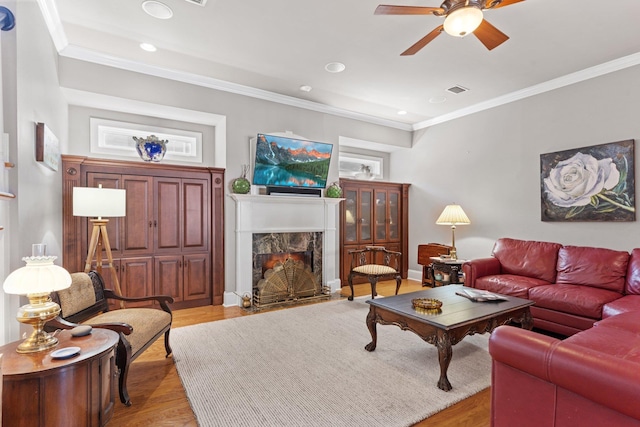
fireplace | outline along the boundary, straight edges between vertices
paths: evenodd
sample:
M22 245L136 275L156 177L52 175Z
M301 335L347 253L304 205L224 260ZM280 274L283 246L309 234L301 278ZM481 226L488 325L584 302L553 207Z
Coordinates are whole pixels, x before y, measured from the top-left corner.
M294 233L254 233L252 237L253 259L253 282L252 291L253 307L261 308L277 304L288 304L301 302L311 299L324 299L330 297L330 289L322 284L322 232L298 232Z
M254 295L254 287L263 277L262 267L256 270L256 255L270 253L290 253L312 251L310 269L322 291L335 292L340 289L339 269L338 234L337 226L339 221L338 210L341 199L264 195L248 195L230 194L235 203L235 257L232 261L235 265L235 285L225 291L225 305L242 305L242 296L246 294Z

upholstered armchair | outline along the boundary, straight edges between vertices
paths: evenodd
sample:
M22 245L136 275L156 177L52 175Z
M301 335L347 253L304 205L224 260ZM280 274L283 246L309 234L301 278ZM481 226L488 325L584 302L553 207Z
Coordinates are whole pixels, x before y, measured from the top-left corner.
M371 285L372 298L377 297L376 286L378 281L382 279L396 279L396 288L395 293L397 296L402 280L400 269L402 253L388 250L384 247L380 246L368 246L363 249L349 251L351 258L350 272L348 278L351 294L348 298L351 302L354 297L353 278L358 276L367 278Z
M130 298L119 296L109 289L105 289L102 277L95 270L88 273L73 273L71 288L52 293L51 298L61 306L61 315L46 324L46 330L71 329L81 324L99 328L110 329L119 333L120 337L116 352L116 364L119 370L119 391L121 402L128 406L131 404L126 384L130 364L163 334L167 358L172 352L169 342L169 336L172 320L172 314L168 304L173 302L173 298L166 296L154 296L139 298ZM109 311L108 299L132 303L151 300L159 308L125 308Z

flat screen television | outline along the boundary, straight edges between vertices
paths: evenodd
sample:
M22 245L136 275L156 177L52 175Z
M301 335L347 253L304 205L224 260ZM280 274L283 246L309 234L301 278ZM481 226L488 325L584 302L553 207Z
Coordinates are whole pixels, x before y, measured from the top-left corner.
M274 135L258 134L255 151L255 159L253 179L253 184L274 187L291 187L322 188L326 187L329 168L333 145L326 143L315 142Z

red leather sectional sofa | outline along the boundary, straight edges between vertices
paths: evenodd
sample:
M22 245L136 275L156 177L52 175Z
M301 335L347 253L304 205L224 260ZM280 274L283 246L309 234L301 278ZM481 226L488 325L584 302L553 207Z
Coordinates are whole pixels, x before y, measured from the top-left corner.
M555 243L499 239L494 246L493 257L470 261L463 268L467 276L467 285L500 293L528 298L537 302L531 309L536 327L570 336L562 340L512 326L500 326L490 335L489 348L493 361L492 374L491 423L492 427L561 427L640 426L640 292L640 248L629 253L602 248L563 246Z
M595 427L610 426L621 427L640 426L640 406L637 401L640 394L640 312L629 312L607 318L595 324L591 329L573 335L563 341L530 331L511 326L500 326L490 335L489 348L492 357L491 422L492 427Z
M495 243L491 257L472 260L463 266L466 277L466 286L483 289L498 293L530 299L536 303L531 309L535 327L568 336L592 327L595 322L607 317L629 311L640 311L640 249L634 249L631 253L602 248L569 246L548 242L529 241L501 238Z

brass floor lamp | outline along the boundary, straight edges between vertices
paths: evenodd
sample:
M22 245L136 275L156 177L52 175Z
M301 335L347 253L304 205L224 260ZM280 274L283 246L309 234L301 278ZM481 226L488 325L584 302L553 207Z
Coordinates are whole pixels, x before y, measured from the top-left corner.
M94 256L96 260L96 269L101 275L103 264L102 256L103 248L107 258L108 266L111 270L113 284L118 295L122 295L118 275L113 264L113 258L107 230L108 219L102 217L124 217L126 213L126 191L122 189L105 189L101 185L97 188L93 187L73 187L73 216L98 217L90 220L93 225L84 271L89 273ZM121 302L121 308L125 305Z

